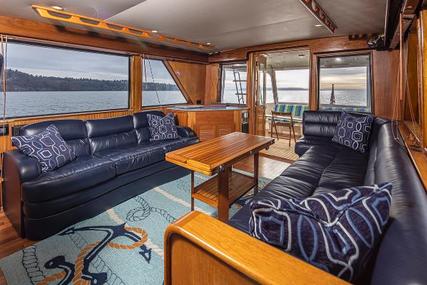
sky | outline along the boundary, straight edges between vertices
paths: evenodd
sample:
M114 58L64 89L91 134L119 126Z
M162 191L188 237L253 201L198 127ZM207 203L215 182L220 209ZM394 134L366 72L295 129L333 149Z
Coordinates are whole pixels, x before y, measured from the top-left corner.
M124 80L128 79L129 65L129 57L123 56L100 53L48 47L8 42L7 55L8 69L14 69L35 75L62 77L83 78L106 80ZM172 83L174 81L167 70L161 62L151 60L151 68L156 82ZM152 82L151 72L147 67L147 72L148 82Z

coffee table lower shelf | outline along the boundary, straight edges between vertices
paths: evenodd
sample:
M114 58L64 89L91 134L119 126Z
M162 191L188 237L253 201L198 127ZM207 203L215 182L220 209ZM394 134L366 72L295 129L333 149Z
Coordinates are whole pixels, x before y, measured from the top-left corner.
M256 186L255 182L254 177L231 171L229 179L228 206L229 206L250 190ZM194 187L194 191L192 194L192 198L199 200L213 207L218 208L219 187L218 183L219 179L218 175L213 177L199 185Z

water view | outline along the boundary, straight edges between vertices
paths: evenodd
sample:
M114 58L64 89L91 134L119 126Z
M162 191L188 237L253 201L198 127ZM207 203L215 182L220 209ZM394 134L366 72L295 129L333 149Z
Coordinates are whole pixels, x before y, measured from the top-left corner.
M29 91L25 92L7 92L6 117L11 117L34 116L38 115L83 112L125 108L128 108L128 91L46 91L42 92L38 91ZM179 103L184 103L185 101L180 91L151 91L143 91L143 106L149 106L162 104ZM3 109L3 100L0 104L1 111Z

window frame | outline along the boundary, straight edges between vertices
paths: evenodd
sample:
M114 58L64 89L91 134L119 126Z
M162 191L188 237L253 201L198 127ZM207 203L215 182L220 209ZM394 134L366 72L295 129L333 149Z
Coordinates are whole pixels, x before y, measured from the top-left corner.
M25 118L40 118L58 116L68 115L89 114L104 113L109 112L126 111L130 110L131 106L131 90L132 86L131 77L132 70L131 61L131 55L117 52L117 53L108 51L98 50L91 49L65 45L35 41L16 39L9 39L7 44L14 43L32 46L37 46L51 48L83 52L90 53L95 53L109 55L119 56L123 57L127 57L128 67L128 73L127 108L102 109L98 110L79 111L73 112L57 113L53 113L41 114L5 117L6 120L20 119ZM11 91L7 91L8 94ZM9 66L6 67L9 68Z
M142 54L141 59L141 95L140 93L141 102L140 107L144 109L145 108L154 108L162 106L168 106L181 105L192 104L192 102L188 95L181 84L178 80L173 72L170 65L165 58L153 57L143 56ZM145 60L147 60L160 61L168 72L171 77L186 101L185 103L178 103L164 104L148 105L144 105L143 102L143 97L144 89L143 91L144 77L144 68Z
M375 110L375 102L374 85L373 62L373 52L368 50L362 50L364 51L344 52L330 53L318 55L315 56L316 68L316 74L317 72L316 79L315 90L316 106L317 110L320 110L320 60L323 58L346 57L358 56L362 56L367 55L369 58L368 72L369 76L367 83L369 83L368 89L367 89L370 93L370 98L368 98L368 104L367 108L371 110L363 114L374 114ZM349 107L358 107L356 106L352 106L338 105L336 106Z
M224 104L232 106L247 106L248 104L248 94L247 90L248 74L249 74L248 69L248 61L243 60L245 61L236 61L221 63L220 66L219 71L218 90L217 99L217 103L222 104ZM245 64L246 66L246 87L245 85L246 92L246 96L245 101L247 101L243 104L235 103L227 103L222 101L223 95L223 74L224 66L230 66L235 64Z

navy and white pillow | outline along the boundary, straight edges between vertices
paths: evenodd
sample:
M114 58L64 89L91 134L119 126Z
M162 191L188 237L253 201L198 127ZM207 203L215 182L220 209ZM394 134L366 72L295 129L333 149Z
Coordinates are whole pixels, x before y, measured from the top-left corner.
M391 192L392 186L389 182L379 185L354 187L325 194L314 195L303 200L287 199L272 197L253 202L251 206L250 231L251 235L277 247L317 267L348 281L356 280L364 270L375 250L389 217L389 211L391 203Z
M41 171L45 173L58 168L75 159L76 155L70 146L63 139L55 125L49 125L45 130L37 134L29 136L12 136L12 144L20 151L29 156L37 159L41 167Z
M179 138L178 132L175 123L175 119L174 114L170 113L163 117L151 114L147 114L148 121L150 133L151 136L150 141L156 141L176 139Z
M332 141L348 147L358 152L365 153L368 149L370 133L371 133L372 125L374 119L373 116L369 115L359 117L353 116L345 112L343 112L338 122Z

